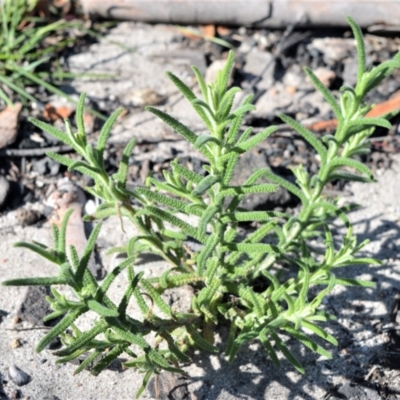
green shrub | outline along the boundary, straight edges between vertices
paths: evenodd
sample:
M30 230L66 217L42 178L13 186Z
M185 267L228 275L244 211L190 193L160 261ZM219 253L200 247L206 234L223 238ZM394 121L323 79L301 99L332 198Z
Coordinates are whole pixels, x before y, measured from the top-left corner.
M373 287L373 283L341 276L341 269L357 264L378 264L377 260L359 255L367 242L358 243L346 214L347 210L323 194L324 187L333 180L370 182L374 180L372 172L356 158L369 152L369 137L377 126L390 128L388 119L364 117L371 107L363 103L363 98L400 64L400 54L376 67L366 71L363 39L359 27L349 18L357 43L359 63L356 88L342 87L338 100L308 68L306 74L329 103L338 121L336 133L319 138L288 116L280 115L281 119L301 135L318 152L320 163L317 173L311 175L302 165L292 169L297 181L292 184L267 168L254 171L241 186L233 186L230 182L240 156L268 138L277 129L272 126L253 136L251 128L241 129L244 116L253 108L250 95L233 111L232 105L239 88L227 88L235 54L230 52L226 65L211 85L206 85L198 70L193 67L202 95L201 100L178 78L169 72L169 77L190 103L203 121L210 133L199 136L165 112L149 107L148 110L160 118L182 136L208 160L204 176L189 170L175 160L161 182L149 175L145 187L130 191L126 186L129 158L134 145L134 139L125 148L118 172L110 177L105 170L103 156L110 130L120 111L115 112L103 127L95 148L87 142L82 116L84 96L78 107L76 133L66 120L66 134L36 119L31 121L74 149L83 159L78 161L53 153L48 154L57 162L93 178L94 185L86 190L102 201L92 218L102 219L115 214L135 225L140 232L121 249L128 257L99 284L86 267L102 225L97 225L90 236L84 255L80 259L74 247L66 248L65 239L69 212L59 229L53 226L54 248L37 243L16 243L20 247L29 248L60 267L56 277L16 279L2 283L6 285L68 285L74 290L74 299L68 299L52 287L53 297L48 299L54 312L45 319L62 317L61 321L47 333L36 348L41 352L56 336L61 336L65 348L56 352L61 363L86 355L76 372L92 365L91 370L96 376L123 352L132 358L125 366L138 368L145 373L140 395L152 374L163 370L180 372L179 363L188 361L188 350L195 347L211 352L221 351L214 344L213 333L220 324L229 324L229 335L223 350L231 362L241 346L258 339L273 361L278 364L277 350L281 352L299 372L305 372L282 338L282 334L289 335L320 355L332 357L319 342L337 345L337 340L321 327L321 323L335 317L320 310L321 302L336 285ZM296 216L285 212L247 211L240 207L245 194L272 192L281 186L299 198L302 207ZM144 251L160 255L170 267L158 277L145 278L134 270L135 260ZM162 297L163 291L188 284L194 288L190 312L184 313L169 306ZM127 270L128 280L122 300L117 305L108 298L107 292L112 282L123 270ZM73 322L89 310L96 312L99 318L88 331L81 331ZM258 222L258 228L243 238L237 238L240 222ZM333 240L331 229L336 218L342 221L345 233L339 242ZM142 313L142 319L135 319L126 312L129 301L135 301ZM184 243L192 239L201 244L199 251L191 251ZM282 272L282 262L290 266L294 272L289 279ZM269 183L256 183L266 177ZM155 342L146 338L155 334Z

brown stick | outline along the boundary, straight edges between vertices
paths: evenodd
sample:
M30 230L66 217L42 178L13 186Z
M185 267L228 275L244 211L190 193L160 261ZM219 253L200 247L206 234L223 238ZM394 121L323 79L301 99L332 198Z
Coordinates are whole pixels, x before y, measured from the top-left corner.
M366 115L367 117L371 118L380 117L385 115L394 111L400 111L400 90L392 95L390 99L374 106ZM334 130L337 126L337 120L332 118L331 120L321 121L316 122L306 127L313 131L330 131Z
M294 22L302 13L308 17L301 25L305 26L348 26L346 19L347 15L353 16L361 27L367 27L375 24L399 26L398 17L400 13L400 3L389 0L352 0L342 1L320 0L201 0L80 0L85 13L101 16L106 18L147 22L178 24L212 24L266 27L273 28L284 28Z

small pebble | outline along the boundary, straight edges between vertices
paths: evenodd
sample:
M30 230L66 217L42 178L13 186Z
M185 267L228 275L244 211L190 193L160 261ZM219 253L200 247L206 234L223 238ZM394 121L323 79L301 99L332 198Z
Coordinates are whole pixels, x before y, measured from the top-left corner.
M8 375L9 377L16 385L21 386L25 385L30 382L31 379L29 375L14 365L9 368Z
M22 343L20 339L18 338L14 338L11 343L12 350L13 349L14 349L18 348L22 346Z
M0 175L0 209L2 208L5 203L7 197L9 192L10 186L9 182L8 181L4 176Z
M11 391L10 396L10 400L14 400L21 399L22 395L21 396L21 391L19 389L15 389Z

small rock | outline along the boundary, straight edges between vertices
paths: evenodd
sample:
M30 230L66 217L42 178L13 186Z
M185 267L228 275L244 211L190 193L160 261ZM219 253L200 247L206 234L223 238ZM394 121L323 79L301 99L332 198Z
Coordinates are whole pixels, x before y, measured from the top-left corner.
M305 114L303 117L302 115L300 121L304 118L309 118L314 115L318 113L319 120L322 120L331 118L331 108L329 104L325 100L322 93L317 90L306 94L300 93L299 92L297 98L293 99L293 105L294 105L290 111L292 112Z
M1 400L9 398L7 396L7 395L4 390L4 386L3 382L4 382L3 376L0 371L0 398Z
M153 89L149 88L143 89L132 88L123 95L119 97L122 103L128 106L138 107L151 106L158 105L162 103L166 100L166 96L164 96L158 93Z
M374 400L378 400L382 399L381 397L375 389L368 388L363 385L352 384L347 382L338 389L338 390L331 394L329 398L333 400L346 399L353 399Z
M23 227L35 224L38 220L39 221L42 216L42 215L39 211L31 209L23 208L19 208L19 209L15 211L15 217L20 225Z
M274 81L274 74L275 64L273 56L271 53L257 50L258 49L253 49L253 51L249 52L246 57L246 63L242 71L245 73L245 79L250 82L254 79L262 75L262 79L257 85L257 89L266 89L270 88ZM268 65L268 67L264 72L264 70Z
M31 377L26 373L16 366L14 365L9 368L8 373L9 378L13 381L16 385L21 386L25 385L31 381Z
M256 118L266 118L270 116L274 116L278 111L283 111L292 104L293 100L292 96L288 95L288 94L282 84L275 84L274 87L262 94L258 99L256 103L256 109L251 112L251 116L253 116Z
M22 103L18 103L7 107L0 112L0 149L9 145L13 143L17 137L18 131L19 114L20 114L22 107Z
M314 73L325 86L329 88L333 81L335 80L336 76L335 72L328 68L323 67L319 67L313 71Z
M6 317L8 314L9 313L5 311L0 309L0 323L2 323L5 316Z
M290 86L297 88L297 90L304 88L309 88L311 85L306 77L304 72L299 65L292 65L285 73L282 80L283 84L287 87L292 87Z
M93 133L95 125L95 117L91 114L88 112L84 112L83 116L85 131L86 135L89 135Z
M42 325L44 317L52 312L48 302L46 301L45 297L51 294L50 290L48 286L30 286L20 307L18 312L18 316L21 320L26 321L34 325Z
M46 157L36 161L33 165L32 170L36 172L41 175L47 175L49 172L51 176L54 176L58 174L60 169L60 164L48 157Z
M344 62L344 67L342 75L344 85L354 86L357 82L357 78L358 62L356 58L350 58Z
M152 398L160 399L183 400L187 398L189 394L187 386L187 382L185 382L185 378L178 374L167 372L162 373L154 376L150 381L148 386L148 390Z
M45 108L43 114L44 118L49 121L63 120L69 118L74 110L72 106L65 104L53 104L49 103L45 105Z
M332 63L340 61L352 55L355 50L355 39L339 38L331 38L327 37L325 38L316 38L307 46L309 50L316 49L324 55L324 60L326 64L331 65Z
M11 348L14 349L18 348L22 346L22 343L20 339L18 338L14 338L11 343Z
M0 175L0 210L2 209L4 205L8 195L10 187L10 185L8 181L4 176Z
M243 53L249 53L253 48L257 46L257 42L255 38L250 36L251 37L247 37L243 38L243 39L239 48L238 47L238 52Z
M13 389L10 394L9 398L10 400L14 400L21 399L22 397L21 391L18 389Z
M295 86L287 86L285 89L285 90L288 94L292 94L296 93L297 89L297 87Z

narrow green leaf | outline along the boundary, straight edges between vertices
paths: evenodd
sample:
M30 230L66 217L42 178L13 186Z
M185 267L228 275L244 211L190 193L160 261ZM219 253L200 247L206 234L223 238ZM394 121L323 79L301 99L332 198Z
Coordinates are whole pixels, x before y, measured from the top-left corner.
M182 136L190 143L193 145L195 144L197 137L198 136L194 133L187 127L166 113L152 107L146 107L146 110L152 113L158 117Z
M150 310L145 300L144 299L142 294L138 288L139 287L135 287L133 291L133 294L140 309L144 317L144 318L148 318L148 317Z
M342 167L342 166L356 169L359 172L366 175L370 180L370 181L374 181L374 177L370 169L364 164L359 161L347 158L342 157L338 157L334 159L329 163L330 168L331 167Z
M97 224L91 233L84 250L84 252L79 264L79 265L75 274L75 279L80 286L84 287L83 280L85 271L89 271L87 269L91 255L93 251L99 234L101 229L101 224Z
M272 361L276 366L280 367L280 362L276 353L272 345L266 335L266 333L264 329L260 334L259 337L260 342L262 343L269 356L270 356Z
M148 371L147 371L143 379L142 384L138 391L137 391L135 396L137 400L139 398L145 389L148 383L149 382L151 377L154 372L155 371L150 370Z
M192 339L197 346L201 349L205 350L212 353L216 353L220 350L216 347L206 340L200 335L196 329L189 329L189 334Z
M62 333L82 314L87 310L82 307L69 312L64 318L45 335L40 341L36 348L37 353L41 352L46 346Z
M80 363L79 367L74 371L74 375L76 375L78 374L86 368L89 367L90 364L94 362L96 358L100 356L102 352L96 350L94 351Z
M336 278L336 282L338 285L349 286L356 286L368 288L375 288L377 283L373 282L364 280L347 278Z
M275 342L276 345L286 358L301 374L305 374L305 371L301 364L282 341L276 333L271 333L271 336Z
M227 91L223 96L220 105L217 115L217 119L220 121L226 119L230 112L233 105L234 99L236 94L242 91L239 87L233 87Z
M118 308L118 312L124 319L126 316L126 310L128 306L130 299L134 293L134 292L137 287L137 286L143 275L143 273L139 273L135 275L134 274L133 269L130 265L128 271L128 279L129 285L120 302Z
M254 308L254 310L256 313L258 317L260 317L264 316L264 310L265 302L259 294L257 294L249 287L240 286L239 290L239 294L241 298L241 300L245 300L251 304Z
M239 143L236 145L235 149L239 149L240 152L245 152L250 150L255 147L264 140L277 130L277 126L272 126L258 133L254 136L253 137L246 140L245 142Z
M117 266L109 273L108 273L106 277L102 283L99 289L99 293L105 294L108 290L112 283L115 279L123 270L129 266L131 266L136 258L137 257L129 257Z
M88 163L85 162L80 160L76 160L71 164L69 165L68 170L71 171L75 169L82 168L91 171L92 174L96 174L96 176L101 174L101 172L99 168L88 164Z
M225 171L225 175L223 178L223 184L228 186L232 178L236 167L239 161L240 156L236 153L234 152L230 152L231 157L229 158L227 162Z
M118 317L119 315L118 311L109 308L102 305L102 304L95 300L91 299L86 302L87 305L89 309L97 313L99 316L104 317Z
M55 353L56 355L61 357L68 356L85 346L92 341L95 337L104 332L107 327L107 323L104 321L97 321L93 327L89 330L83 333L70 345L65 348L60 350Z
M161 353L156 350L152 349L148 352L148 357L158 366L167 371L178 373L183 373L183 370L182 370L178 368L171 367Z
M301 323L301 325L305 328L310 330L317 335L323 339L327 341L336 346L338 345L338 343L336 339L331 335L327 332L318 326L311 322L307 321L303 319Z
M166 74L169 78L183 95L190 101L191 101L197 98L196 97L191 89L181 80L175 75L170 72L166 72Z
M116 326L112 326L112 330L119 336L124 340L138 346L142 349L147 351L150 347L143 337L139 334L134 334L127 330Z
M240 106L235 110L231 113L230 118L232 118L244 115L249 112L255 110L256 108L254 105L250 104L244 104Z
M206 134L203 134L198 136L194 144L195 149L199 149L206 144L211 142L216 144L219 146L221 145L218 139L210 135Z
M370 178L368 177L363 176L350 173L345 171L339 171L341 170L333 172L329 175L329 181L335 181L341 179L345 181L354 182L362 182L366 183L371 182Z
M294 329L288 326L283 328L284 330L294 337L299 341L305 346L309 348L313 351L329 359L333 358L332 357L332 354L327 351L306 335L303 333Z
M153 201L164 205L176 210L186 213L186 208L188 204L180 200L175 199L175 198L158 193L146 188L138 188L136 192ZM200 211L193 210L193 214L200 216L201 215Z
M324 163L326 159L327 150L323 143L309 130L300 124L292 118L288 116L283 114L278 114L279 118L284 122L289 125L301 135L312 147L316 150L320 157L322 162Z
M85 348L77 350L77 351L68 356L64 357L62 357L56 360L56 364L66 363L74 360L79 357L86 352L87 352L87 348L85 346Z
M219 211L220 207L215 205L215 206L211 205L207 207L207 208L202 215L200 214L201 217L198 224L198 228L197 228L199 236L204 236L206 233L207 227L209 223Z
M56 253L52 250L48 250L45 248L37 244L24 242L18 242L13 245L13 246L19 248L25 248L30 250L38 254L44 258L45 258L51 262L57 264L61 261Z
M222 94L226 92L234 64L234 53L231 49L228 53L228 56L224 67L218 76L217 81L217 87L218 93Z
M2 286L36 286L59 285L65 285L69 284L65 277L56 276L54 277L42 277L24 278L7 280L2 282Z
M228 356L231 352L235 342L237 327L234 321L232 321L230 325L230 328L226 346L225 351L225 356Z
M92 375L97 376L114 361L123 353L123 347L118 345L114 347L99 361L90 371Z
M351 27L354 36L356 40L357 46L358 65L357 76L357 82L361 82L365 71L366 65L365 45L361 29L355 21L348 15L346 18Z
M242 211L244 212L226 213L221 217L221 221L225 223L230 222L262 221L268 221L272 218L281 217L286 217L286 213L277 212L271 211L273 212L261 211Z
M178 160L176 159L171 162L171 166L174 172L175 172L179 175L182 176L187 180L196 184L200 183L204 177L194 172L189 170L183 166L179 164Z
M33 103L35 103L36 99L25 90L23 86L21 87L18 83L18 85L11 79L10 79L2 74L4 74L3 72L0 76L0 83L2 83L7 87L11 89L15 92L19 94L23 98L28 100ZM6 99L10 98L7 95Z
M121 114L124 110L125 109L120 108L115 111L107 120L103 126L99 135L98 141L97 144L97 150L101 158L103 156L107 141L111 132L111 130L117 119Z
M189 362L190 358L185 354L177 347L175 343L175 339L167 332L163 332L159 335L162 337L167 341L169 350L170 350L172 354L174 354L177 359L183 362Z
M301 200L304 205L308 202L302 191L295 185L291 183L287 180L274 173L270 170L268 170L264 172L264 176L273 182L283 187L287 190L292 193L296 196Z
M204 194L207 191L215 184L220 181L220 177L215 175L208 175L197 185L196 189L193 190L192 195L196 196L200 196Z
M387 120L383 118L361 118L359 119L355 119L348 122L345 124L349 127L360 127L364 129L364 127L377 126L389 129L392 127L392 124Z
M77 106L75 115L77 128L78 128L78 135L83 138L83 137L87 137L86 136L83 113L84 113L84 107L86 95L85 93L82 93L79 98L79 100Z
M65 166L69 167L75 162L71 158L49 151L45 153L47 154L46 155L54 160L59 163Z
M160 295L152 285L144 279L140 281L142 286L153 301L158 307L166 316L170 317L172 316L171 311L171 309L162 298Z
M70 140L68 136L63 132L46 123L36 119L32 117L31 116L28 120L36 126L44 131L48 133L60 141L72 147L76 150L74 143Z
M218 234L219 233L216 233L210 236L209 236L205 243L205 245L202 250L198 253L197 258L197 272L199 276L203 276L203 275L206 270L206 265L207 261L216 247L220 241L221 240Z
M78 268L79 267L80 259L77 251L75 247L76 246L70 245L69 248L70 252L69 253L69 258L71 262L71 264L75 272Z
M338 103L333 95L329 90L312 71L312 70L307 67L304 68L304 69L309 78L313 84L322 94L331 107L338 121L341 122L343 121L343 118L340 107Z
M226 244L222 247L232 251L238 251L246 253L254 253L263 252L268 254L270 253L275 254L279 254L279 250L278 247L272 245L260 243L228 243Z
M68 223L69 220L74 211L74 209L69 209L65 214L61 223L59 234L59 242L57 247L56 245L56 248L59 254L65 254L66 250L66 234Z
M220 191L219 196L220 197L249 194L254 193L265 193L272 192L276 191L277 187L277 185L273 184L260 184L258 185L252 185L232 186L228 187Z
M115 176L121 186L121 187L125 188L128 174L129 164L129 159L132 153L134 147L136 143L136 138L132 138L128 143L124 149L117 173Z
M206 102L208 99L208 93L207 86L202 75L196 66L192 66L192 69L195 74L196 77L199 84L200 89L204 99Z
M179 218L171 214L166 211L151 206L147 206L144 211L145 211L161 219L166 221L175 226L179 228L186 234L202 242L204 239L197 234L197 230L189 224L185 222Z

